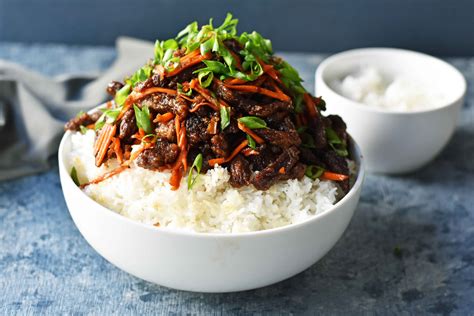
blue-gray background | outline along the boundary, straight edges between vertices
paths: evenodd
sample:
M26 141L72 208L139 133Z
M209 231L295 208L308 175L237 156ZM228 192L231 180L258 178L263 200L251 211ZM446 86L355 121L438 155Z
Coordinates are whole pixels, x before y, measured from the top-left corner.
M443 0L239 0L184 0L140 0L134 1L112 0L0 0L0 41L31 42L49 42L77 44L110 45L118 35L128 35L151 40L172 37L184 25L194 20L205 22L211 17L222 19L229 10L240 19L240 30L258 30L267 37L272 38L276 51L334 52L357 47L376 46L388 46L412 49L436 55L453 56L474 55L474 0L447 1Z

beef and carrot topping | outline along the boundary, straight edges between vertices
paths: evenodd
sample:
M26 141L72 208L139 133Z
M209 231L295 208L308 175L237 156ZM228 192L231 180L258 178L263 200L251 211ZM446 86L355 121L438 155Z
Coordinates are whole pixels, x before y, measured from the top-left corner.
M221 26L213 27L212 22L199 28L196 22L190 24L173 39L156 41L153 59L122 83L113 81L106 89L113 98L102 111L91 114L81 113L66 124L68 130L83 131L93 129L97 134L94 149L96 166L100 166L109 159L115 158L121 163L120 167L86 184L97 183L127 169L133 161L140 167L158 171L171 170L170 185L177 190L183 176L188 176L188 188L192 187L198 175L217 165L228 167L231 185L235 187L251 185L260 190L266 190L278 181L306 177L338 181L344 192L349 190L349 176L346 126L340 117L331 115L326 117L321 114L326 104L321 98L314 97L303 88L298 72L286 62L273 55L271 43L256 32L237 34L237 21L229 13Z

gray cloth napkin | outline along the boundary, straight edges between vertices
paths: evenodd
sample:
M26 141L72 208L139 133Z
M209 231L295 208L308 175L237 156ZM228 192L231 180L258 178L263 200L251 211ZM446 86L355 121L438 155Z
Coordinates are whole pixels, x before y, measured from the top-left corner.
M86 76L69 76L58 79L53 79L28 70L16 64L0 60L0 181L43 171L49 168L48 159L57 152L65 121L77 114L81 110L87 110L100 104L107 99L105 90L108 83L112 80L121 80L126 76L131 74L153 56L153 43L130 38L119 38L116 43L117 58L111 67L98 77Z

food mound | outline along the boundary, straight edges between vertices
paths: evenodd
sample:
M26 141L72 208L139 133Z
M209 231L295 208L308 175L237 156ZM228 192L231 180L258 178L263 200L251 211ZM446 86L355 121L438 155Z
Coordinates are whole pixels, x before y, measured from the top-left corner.
M82 113L68 122L64 128L85 133L89 129L95 130L96 136L94 145L95 165L99 167L111 159L116 159L120 166L82 185L96 184L129 168L132 162L142 168L160 172L170 172L169 183L174 190L178 189L183 177L187 176L188 189L191 189L200 174L218 166L228 168L230 186L237 188L253 185L257 190L267 190L273 185L284 180L308 178L337 181L343 192L349 191L349 176L346 126L340 117L332 115L325 117L320 112L325 110L325 102L320 98L314 97L303 88L298 72L282 59L273 55L271 42L256 32L237 34L237 21L229 13L221 26L215 28L211 22L199 28L196 22L190 24L174 38L155 42L154 58L123 82L111 82L106 90L113 98L104 109L91 113Z

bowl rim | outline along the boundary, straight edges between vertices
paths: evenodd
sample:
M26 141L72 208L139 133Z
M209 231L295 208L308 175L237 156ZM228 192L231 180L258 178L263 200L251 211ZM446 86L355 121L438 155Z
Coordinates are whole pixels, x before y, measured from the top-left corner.
M322 84L327 90L359 110L383 114L400 115L400 116L435 112L455 105L464 99L467 89L467 83L463 74L455 67L449 63L441 59L421 52L398 48L386 47L368 47L366 48L359 48L343 51L329 56L320 63L315 72L315 86ZM337 62L342 58L362 56L368 54L378 54L382 55L387 54L397 54L411 56L416 56L434 62L441 64L459 78L462 86L461 93L444 104L440 106L408 111L398 110L388 110L377 107L369 106L361 102L355 101L342 95L333 89L326 81L324 77L328 67Z
M60 175L64 174L75 192L80 194L91 202L95 204L100 211L121 221L149 230L170 235L203 238L248 238L258 236L266 236L291 231L310 224L323 218L329 215L342 205L351 199L360 191L365 177L365 163L359 147L352 137L349 136L351 147L351 151L355 159L357 166L356 180L346 195L326 210L300 222L269 229L256 231L232 233L210 232L195 232L177 228L165 227L157 227L134 220L120 214L113 210L102 205L91 198L73 182L69 172L66 168L64 161L65 152L65 145L73 133L67 130L62 137L58 152L58 164L59 166L61 187L64 195L66 195L62 182L64 177ZM102 106L102 105L91 110L92 111ZM67 206L69 213L72 211Z

